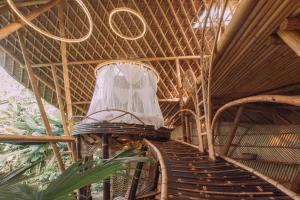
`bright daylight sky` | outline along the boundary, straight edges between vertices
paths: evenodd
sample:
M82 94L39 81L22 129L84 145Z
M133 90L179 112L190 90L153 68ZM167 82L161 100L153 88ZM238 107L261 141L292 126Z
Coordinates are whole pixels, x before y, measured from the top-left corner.
M4 100L8 100L10 97L26 95L31 96L32 94L31 92L27 93L21 93L22 89L24 89L24 86L18 82L5 71L1 65L0 67L0 78L1 82L0 87L0 93L1 95L5 93L6 95L4 96L0 96L0 102ZM46 105L45 104L46 111L52 114L57 112L57 108L47 103L45 103ZM0 105L0 110L5 110L7 106L7 104L2 104L4 105Z

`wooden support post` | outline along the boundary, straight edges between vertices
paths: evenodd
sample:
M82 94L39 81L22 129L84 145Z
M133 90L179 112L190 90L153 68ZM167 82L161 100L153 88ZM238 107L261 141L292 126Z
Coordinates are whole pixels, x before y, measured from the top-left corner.
M137 190L140 177L143 167L144 162L138 162L136 166L136 169L133 177L131 186L128 198L128 200L135 200L136 198L136 192ZM146 152L146 146L143 146L141 149L141 151L144 153L141 155L145 156Z
M52 64L51 68L56 91L57 101L58 103L61 116L61 118L63 126L64 134L71 137L71 135L68 129L67 125L66 118L63 101L62 102L61 95L61 90L59 86L59 82L57 77L57 73L56 66L53 66ZM70 142L72 143L68 143L68 149L71 153L72 151L72 158L75 163L77 160L77 156L76 154L74 142Z
M103 134L102 137L102 149L103 159L108 159L109 157L109 135L107 134ZM110 200L110 178L108 178L104 180L103 187L103 200Z
M183 92L181 76L180 67L179 59L176 59L176 67L177 77L177 81L179 93L179 98L180 110L182 110L184 109ZM184 114L182 111L180 115L181 119L182 131L183 141L187 142L187 138L185 125Z
M65 96L67 108L68 117L69 127L69 132L72 132L73 124L73 116L72 103L70 87L69 73L67 57L67 53L66 44L65 42L61 42L61 47L60 45L61 50L61 54L63 69L63 75L65 92ZM65 37L65 29L64 25L65 19L64 11L63 10L65 6L65 2L63 1L61 1L59 8L58 6L59 25L60 31L60 35L61 37Z
M10 34L16 31L26 25L26 23L21 20L17 20L17 21L6 26L0 29L0 40L6 37ZM25 16L27 20L31 20L30 21L36 18L56 5L60 0L53 0L48 3L41 6L36 10L33 11L29 14Z
M36 99L41 115L43 121L46 129L47 135L52 136L53 136L53 133L49 122L46 113L38 87L37 81L30 63L29 57L25 44L24 38L22 33L18 31L17 32L22 52L26 67L27 72L31 83L32 89L35 95ZM62 172L65 168L58 148L56 144L51 142L51 146L54 154L58 162L59 167Z
M225 144L224 145L222 152L222 155L227 156L232 142L237 130L240 119L244 109L244 106L241 106L239 107L237 112L231 129L229 133L228 139L227 139Z

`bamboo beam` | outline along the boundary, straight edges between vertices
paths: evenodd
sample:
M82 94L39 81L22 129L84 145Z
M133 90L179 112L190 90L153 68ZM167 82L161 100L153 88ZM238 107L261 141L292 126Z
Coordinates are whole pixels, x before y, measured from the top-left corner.
M67 54L66 44L65 42L61 42L60 48L61 50L61 55L63 70L63 75L65 92L65 96L67 109L69 126L69 132L73 131L72 130L73 122L73 116L72 103L70 86L69 71L68 67ZM66 37L64 24L65 20L64 10L63 12L63 10L65 6L65 2L63 1L62 0L59 7L58 8L59 26L60 32L60 36L62 37Z
M237 112L233 123L227 139L222 151L222 155L227 156L231 145L236 133L240 119L244 109L244 106L240 106Z
M25 44L24 38L21 32L17 31L18 36L26 67L27 72L31 83L32 89L35 95L36 99L41 115L43 121L45 126L46 130L48 136L53 136L53 133L49 122L47 116L38 87L37 81L30 63L29 57ZM51 143L51 146L54 154L58 163L59 167L61 171L64 171L65 167L60 154L57 146L55 143Z
M190 55L188 56L180 56L162 57L151 57L145 58L127 58L117 59L119 60L138 61L142 62L157 61L169 61L178 59L179 60L189 60L200 59L201 57L202 56L194 55L196 56ZM71 61L70 60L69 65L74 65L93 64L99 64L101 63L110 61L116 59L100 59L96 60L89 60L75 61ZM57 66L62 66L62 63L58 62L54 63L46 63L34 64L31 66L36 67L48 67L52 65Z
M57 100L59 107L64 133L67 136L72 137L68 129L65 112L64 108L64 104L61 97L62 96L58 81L56 68L55 66L51 66L52 73L55 87L56 92ZM75 149L75 144L73 141L72 143L68 143L68 148L69 150L72 154L73 161L77 162L76 154L77 156Z
M24 135L20 135L4 134L0 134L0 141L3 142L28 142L32 143L51 142L74 142L75 140L74 138L67 136L40 136Z
M288 46L296 53L296 55L300 57L300 31L284 31L278 30L277 33L279 36L285 43Z
M0 30L0 40L4 39L6 37L10 34L16 31L26 25L26 23L21 20L17 20L17 21L10 24L6 26L1 29ZM50 9L56 5L60 0L53 0L48 3L41 6L40 7L24 17L28 18L27 19L27 20L31 20L30 21L36 18Z
M279 29L279 30L284 31L291 31L300 30L300 18L287 18L280 24Z
M159 102L179 102L180 99L178 98L172 98L168 99L158 99ZM90 101L79 101L71 103L74 105L89 104L92 102Z

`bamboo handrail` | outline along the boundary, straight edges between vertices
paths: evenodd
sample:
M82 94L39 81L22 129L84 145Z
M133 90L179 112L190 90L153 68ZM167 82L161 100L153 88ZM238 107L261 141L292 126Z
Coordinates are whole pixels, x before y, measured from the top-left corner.
M0 142L38 142L38 143L43 142L73 142L76 140L72 137L68 136L40 136L24 135L6 134L0 134Z
M244 98L235 100L228 103L219 108L217 112L216 112L212 121L212 134L214 134L216 123L222 112L231 107L244 104L250 103L269 102L274 103L289 104L295 106L300 106L300 96L292 96L274 95L260 95L256 96L248 97Z
M167 182L168 180L167 175L167 171L165 163L162 155L158 148L155 147L149 140L145 139L143 140L148 147L151 148L156 155L157 158L160 164L161 170L161 187L160 200L166 200L168 199L168 195Z

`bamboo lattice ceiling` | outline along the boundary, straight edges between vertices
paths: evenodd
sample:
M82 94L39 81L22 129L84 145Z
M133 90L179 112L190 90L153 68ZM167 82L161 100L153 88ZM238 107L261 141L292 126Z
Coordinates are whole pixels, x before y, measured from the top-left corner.
M200 46L199 41L201 29L191 27L204 9L204 4L201 0L181 1L162 1L158 0L154 1L95 1L84 1L92 14L94 25L93 34L87 41L75 44L68 44L67 49L68 51L67 56L70 63L78 61L108 60L112 59L151 58L187 56L196 56L200 54ZM32 64L39 67L34 70L38 77L45 99L56 105L56 99L53 93L54 86L51 73L50 63L61 63L60 49L59 42L46 38L33 30L25 26L22 30L26 37L26 45L29 51ZM118 7L127 7L133 9L142 14L146 21L147 32L143 38L133 41L124 40L112 32L108 24L108 18L110 11ZM94 73L94 69L97 64L70 64L71 91L73 102L85 102L90 100L93 92L95 80ZM16 34L14 33L5 38L0 41L1 48L5 53L6 59L4 65L17 79L28 87L28 80L25 76L26 72L19 64L23 65L22 55L18 42ZM158 88L158 95L160 99L169 99L178 98L178 89L176 83L176 75L175 60L152 61L150 62L160 74L161 78ZM67 37L78 37L86 33L88 29L87 24L87 20L84 14L76 4L68 2L65 9ZM142 27L139 21L132 15L125 13L121 13L114 16L115 26L121 32L132 37L140 32ZM33 21L37 25L41 28L45 29L56 35L59 35L58 15L57 8L53 8ZM198 77L199 75L199 59L180 60L182 74L186 69L192 69ZM0 26L2 27L14 21L11 11L6 11L1 13L0 18ZM168 102L161 102L162 109L165 113L177 103ZM38 6L29 6L20 8L24 15L38 8ZM89 104L75 104L77 111L86 111ZM62 69L60 68L58 72L60 81L62 81ZM7 63L12 58L11 63Z

